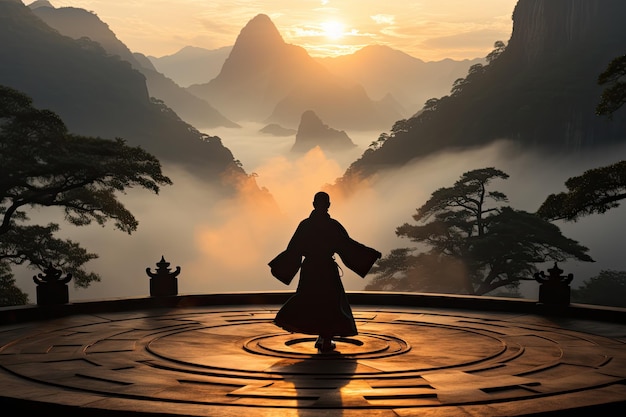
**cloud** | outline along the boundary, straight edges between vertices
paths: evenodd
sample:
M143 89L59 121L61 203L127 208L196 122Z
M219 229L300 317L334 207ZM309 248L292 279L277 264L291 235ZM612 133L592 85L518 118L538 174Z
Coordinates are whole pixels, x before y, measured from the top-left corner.
M135 214L140 223L138 230L130 236L106 226L73 227L64 223L62 213L49 209L35 210L30 217L39 223L58 222L62 227L62 236L75 240L90 251L98 253L100 258L89 263L88 267L102 275L103 280L87 289L71 290L71 300L145 296L149 294L149 278L144 270L149 267L153 272L162 255L174 267L180 266L179 293L186 294L249 291L295 290L297 279L287 288L271 276L266 263L285 248L300 220L309 215L314 193L334 182L359 155L326 154L317 148L304 155L293 155L288 151L294 139L257 135L258 125L220 134L224 143L243 162L248 172L255 172L254 182L270 191L271 196L244 182L236 194L223 196L206 181L201 181L177 167L164 166L164 171L175 183L156 196L142 190L134 190L119 199ZM413 246L412 242L395 236L395 229L402 224L413 222L412 216L437 188L451 186L465 171L492 166L509 173L510 179L492 184L494 188L506 193L513 208L534 212L550 193L563 191L565 180L588 169L616 162L616 155L625 155L622 148L575 156L559 155L544 155L524 150L506 140L485 147L459 152L444 152L414 161L403 168L384 171L357 187L352 195L343 195L331 187L331 215L342 223L353 238L386 254L395 248ZM559 224L564 234L588 247L596 263L567 262L559 265L565 272L575 274L574 287L603 269L626 270L626 259L623 255L623 228L626 223L626 207L620 207L600 216L591 216L576 223ZM33 270L19 270L15 277L19 286L35 303ZM347 290L362 290L371 278L362 279L344 267L343 283ZM378 134L371 132L351 136L361 152ZM529 282L527 297L536 297L537 286Z
M391 15L379 14L371 16L370 16L373 21L377 24L382 25L393 25L395 22L395 17Z

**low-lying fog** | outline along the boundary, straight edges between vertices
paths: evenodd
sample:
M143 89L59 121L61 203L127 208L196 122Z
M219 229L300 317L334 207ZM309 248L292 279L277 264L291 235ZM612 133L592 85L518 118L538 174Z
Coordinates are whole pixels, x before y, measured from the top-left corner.
M164 166L164 171L174 182L173 186L165 187L158 196L142 190L135 190L119 198L139 221L139 229L131 235L115 230L112 223L104 226L75 227L63 222L61 214L50 208L33 211L30 217L40 223L56 222L61 225L62 235L78 242L89 251L99 254L99 258L89 263L88 268L100 274L103 280L85 289L70 289L70 300L77 300L144 296L150 294L146 267L154 271L162 255L171 264L169 268L182 267L178 282L180 294L288 290L295 290L297 278L287 287L271 276L267 263L286 246L299 221L309 215L313 196L323 185L333 183L370 143L378 138L380 132L347 133L359 148L346 152L328 155L316 148L303 156L289 153L295 137L277 137L259 134L260 125L248 125L241 129L223 129L206 132L221 137L223 142L241 162L247 173L256 173L259 186L268 188L281 210L278 214L242 190L235 198L221 199L208 182L201 181L176 167ZM396 227L412 220L411 215L438 187L451 186L465 171L493 166L510 174L509 180L494 182L493 187L506 193L513 208L534 212L550 193L564 191L565 180L586 170L621 160L625 149L607 150L582 157L539 156L503 142L480 149L462 152L444 153L421 160L407 167L382 174L373 182L347 198L331 194L330 214L344 225L353 238L386 254L393 248L411 246L412 242L395 236ZM620 207L601 215L586 217L575 223L558 223L564 234L588 247L595 263L567 262L558 265L566 272L574 274L573 287L604 269L626 270L626 257L623 253L623 227L626 223L626 207ZM39 271L21 269L15 271L18 286L29 295L31 303L36 302L35 285L31 277ZM362 279L344 267L343 283L347 290L362 290L371 278ZM530 282L522 286L523 295L529 298L537 298L538 284ZM539 266L544 270L552 265Z

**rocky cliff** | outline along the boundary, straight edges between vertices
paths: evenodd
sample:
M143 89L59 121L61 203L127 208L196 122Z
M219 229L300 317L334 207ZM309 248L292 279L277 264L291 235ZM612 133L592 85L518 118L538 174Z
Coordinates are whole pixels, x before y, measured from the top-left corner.
M520 0L516 6L513 15L514 25L509 47L516 50L524 59L528 63L532 63L545 55L571 48L578 48L582 45L613 45L619 49L620 45L623 53L626 48L624 41L624 31L619 29L623 24L626 13L626 3L622 0Z
M612 60L626 52L626 26L623 21L626 11L626 0L519 0L513 14L513 33L507 45L490 57L488 65L474 65L467 76L453 85L450 95L430 101L423 111L410 119L397 123L386 141L378 149L368 149L347 171L344 177L368 176L381 169L400 166L432 153L451 148L458 149L485 145L497 140L508 139L517 142L521 147L551 154L581 153L602 147L626 142L626 108L621 108L612 120L594 114L604 87L598 85L598 77Z

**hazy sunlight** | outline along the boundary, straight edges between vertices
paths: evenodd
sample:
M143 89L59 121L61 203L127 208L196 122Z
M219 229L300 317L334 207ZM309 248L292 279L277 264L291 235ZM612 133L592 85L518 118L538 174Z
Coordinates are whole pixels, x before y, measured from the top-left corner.
M321 24L322 31L326 37L332 40L337 40L341 39L344 35L344 31L345 31L343 23L336 21L328 21Z
M509 39L512 25L511 13L518 0L479 0L472 2L429 0L408 3L400 0L379 1L348 0L340 2L299 2L280 0L268 0L261 2L231 2L223 1L203 2L189 0L149 2L145 0L137 0L133 2L88 0L50 0L55 7L79 7L91 11L107 23L112 31L134 52L158 57L173 54L187 46L215 49L233 44L241 28L256 15L261 13L269 15L286 42L304 47L313 56L333 56L352 53L370 44L388 45L425 61L435 61L447 58L458 59L471 59L484 56L491 51L494 41ZM340 21L342 16L349 16L350 23ZM341 42L332 48L327 44Z

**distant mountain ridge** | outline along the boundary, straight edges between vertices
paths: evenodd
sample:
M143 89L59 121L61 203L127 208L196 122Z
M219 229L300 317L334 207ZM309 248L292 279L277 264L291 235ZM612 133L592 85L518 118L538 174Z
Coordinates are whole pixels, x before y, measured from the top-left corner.
M622 109L612 120L595 115L595 107L599 101L602 89L597 83L598 77L613 59L624 54L626 3L622 0L519 0L513 12L513 34L504 50L495 50L489 65L472 67L467 77L454 84L450 95L429 102L420 114L398 124L388 139L378 148L369 149L350 166L339 182L347 184L372 175L384 169L402 166L426 155L446 149L458 149L485 145L500 139L510 139L524 148L562 155L626 142L626 109Z
M387 46L379 45L369 45L351 54L336 57L314 58L329 70L335 76L361 84L369 97L384 106L391 106L400 117L409 117L416 113L428 99L448 94L454 81L467 75L467 71L472 65L485 62L484 58L460 60L445 59L440 61L424 61ZM173 54L161 57L148 57L156 69L182 86L186 86L206 84L218 75L233 46L212 50L188 46Z
M411 116L421 109L426 101L431 98L439 98L449 92L455 80L465 77L469 69L472 65L485 62L485 58L478 58L458 61L450 59L427 62L390 47L382 45L368 45L353 54L335 57L317 58L324 65L333 73L344 78L353 80L364 86L369 96L375 99L381 99L387 96L391 97L402 106L404 117Z
M249 21L239 34L232 49L219 74L208 83L189 86L190 91L212 103L223 112L225 116L234 121L255 121L280 124L286 127L293 127L297 125L303 112L311 109L331 125L341 128L365 130L387 128L402 115L392 110L380 105L368 97L362 86L336 77L322 65L309 56L302 47L285 43L272 21L267 15L259 14Z
M29 6L35 14L50 26L66 36L76 39L86 37L98 43L110 54L129 62L133 68L142 73L146 78L147 85L150 95L162 100L187 122L196 126L207 127L239 127L236 123L229 120L207 102L190 93L156 70L148 58L138 53L132 53L116 36L109 28L107 24L101 21L98 16L83 9L70 7L57 8L51 7L48 2L36 2Z

